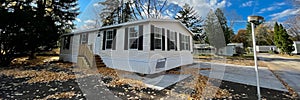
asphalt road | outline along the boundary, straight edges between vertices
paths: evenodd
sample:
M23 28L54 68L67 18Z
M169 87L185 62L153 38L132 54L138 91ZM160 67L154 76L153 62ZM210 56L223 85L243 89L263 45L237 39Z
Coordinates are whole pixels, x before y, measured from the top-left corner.
M268 54L258 54L259 59L267 62L270 63L271 66L269 66L270 70L274 71L275 75L276 74L285 82L291 87L292 87L294 91L298 92L299 96L300 94L300 56L299 58L295 57L287 58L289 57L284 57L276 55Z

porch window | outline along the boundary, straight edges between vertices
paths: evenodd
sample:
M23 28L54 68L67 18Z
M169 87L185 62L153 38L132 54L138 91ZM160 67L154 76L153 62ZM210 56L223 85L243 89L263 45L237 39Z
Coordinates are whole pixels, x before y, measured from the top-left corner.
M106 49L112 49L113 39L114 35L113 37L113 30L108 30L106 34L106 47L105 45Z
M69 50L70 46L70 38L72 37L69 36L67 36L63 38L63 49L65 50Z
M182 40L181 38L182 41L181 42L182 50L189 50L189 36L185 36L183 35L181 36Z
M81 42L79 43L84 44L88 43L88 34L86 33L84 33L80 35L81 39L80 37Z
M135 27L130 27L129 30L129 45L130 49L138 49L138 41L139 37L138 32L138 26L133 26Z
M116 39L117 29L107 29L109 30L104 30L103 33L103 37L102 44L103 42L102 46L102 50L110 49L111 50L116 50Z
M170 50L175 50L176 47L175 42L176 44L175 39L175 34L176 36L175 32L170 32L170 36L168 37L170 41L169 45L168 45Z
M155 27L154 30L154 45L155 43L154 48L157 49L162 49L162 32L161 28L159 28Z

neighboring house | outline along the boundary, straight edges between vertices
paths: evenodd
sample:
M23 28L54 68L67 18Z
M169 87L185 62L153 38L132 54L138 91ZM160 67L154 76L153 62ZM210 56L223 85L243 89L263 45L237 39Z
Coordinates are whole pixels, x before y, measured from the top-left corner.
M291 53L293 54L298 54L299 56L300 52L300 41L294 41L293 45L295 50Z
M229 43L226 47L220 48L217 54L223 56L233 56L237 54L238 54L237 49L238 48L243 48L243 44L241 43ZM208 44L194 44L193 50L193 54L212 54L210 55L216 54L216 49L212 46Z
M192 32L188 30L185 26L178 21L174 20L158 19L148 19L144 20L129 22L116 25L106 26L101 28L82 31L72 33L68 34L62 36L62 45L61 50L60 59L64 61L77 62L77 58L79 50L79 46L84 44L88 45L90 49L94 55L99 55L107 67L128 71L140 73L145 74L151 74L160 72L184 65L191 64L193 63L192 52Z
M270 51L278 51L277 47L275 46L256 46L256 51L260 53L268 53Z

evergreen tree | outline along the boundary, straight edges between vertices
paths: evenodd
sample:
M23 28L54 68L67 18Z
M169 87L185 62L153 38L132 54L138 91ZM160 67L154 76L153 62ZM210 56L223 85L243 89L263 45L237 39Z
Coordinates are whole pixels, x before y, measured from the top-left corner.
M106 0L103 2L99 2L100 4L104 6L100 14L102 25L103 26L111 25L119 21L115 18L118 18L119 15L117 14L119 14L121 2L118 0Z
M124 3L123 0L121 2L118 0L107 0L103 2L99 2L100 4L104 6L100 15L102 22L102 26L105 26L110 25L123 23L132 20L132 13L133 15L130 5L132 4L131 1L128 1Z
M24 54L31 53L30 58L34 58L34 54L40 49L37 48L42 47L47 48L51 48L55 47L60 35L71 31L69 30L73 29L74 24L72 22L78 14L77 9L78 11L77 4L77 0L37 0L39 1L33 0L5 0L0 2L1 6L0 7L0 14L1 12L0 21L0 66L8 66L13 59L18 55L15 54Z
M124 4L124 8L122 8L122 23L125 22L130 22L128 21L132 20L132 13L131 6L130 8L131 3L132 2L128 1Z
M222 29L224 33L226 44L230 43L231 38L235 35L234 34L233 30L229 27L228 28L227 21L227 20L225 16L224 15L223 11L219 8L217 8L215 12L216 17L217 15L218 21L221 25Z
M279 48L281 53L288 54L290 55L293 50L294 52L293 42L290 38L290 37L287 33L286 29L283 28L282 24L278 25L277 21L274 26L274 37L275 45Z
M191 7L187 4L185 4L182 9L183 10L179 11L175 17L175 19L180 21L190 30L194 33L195 33L194 36L194 40L198 41L202 39L204 39L204 34L201 32L203 31L202 27L201 23L202 25L203 19L201 17L197 16L197 12L195 11L193 7Z
M218 53L220 48L224 47L226 46L225 41L225 39L221 24L219 23L218 18L213 11L214 10L212 10L208 13L207 18L205 21L205 25L204 29L207 34L207 38L210 45L214 46L216 49L218 55Z

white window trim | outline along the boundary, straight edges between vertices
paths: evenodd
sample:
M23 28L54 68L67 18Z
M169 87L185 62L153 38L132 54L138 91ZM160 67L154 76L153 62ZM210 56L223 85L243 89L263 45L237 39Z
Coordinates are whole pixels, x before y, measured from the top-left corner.
M189 50L188 46L189 48L188 44L189 46L189 41L188 40L189 36L187 36L183 35L183 38L181 42L183 43L180 45L183 45L183 50L188 51L189 51L188 48Z
M162 38L162 28L156 27L154 27L154 48L156 50L162 50L162 41L163 43ZM156 46L156 41L155 40L158 39L160 40L160 49L157 49ZM156 34L160 35L158 36L160 37L156 37ZM156 30L157 28L158 30L159 31Z
M140 41L138 41L137 42L136 46L137 44L136 48L131 48L130 38L131 39L136 39L137 41L139 39L139 32L138 34L139 30L139 27L137 26L130 26L132 27L128 27L128 46L129 50L138 50L139 42ZM132 30L129 30L132 28L136 28L137 29L136 33L136 37L131 37L131 33L134 33L130 31Z
M82 35L81 33L81 39L80 44L85 44L83 43L87 44L88 42L88 34L87 33L83 33Z
M176 40L175 36L176 38L175 34L176 35L174 31L170 31L170 37L168 37L171 43L172 42L174 45L173 49L170 48L170 51L175 51L177 47L176 45L177 43L176 44ZM173 37L173 41L172 38L171 37Z
M113 44L113 29L110 29L106 31L106 37L105 37L106 39L105 39L105 50L112 50L112 46L111 46L111 48L107 48L107 42L108 40L111 40ZM108 32L111 31L112 39L108 39ZM112 44L111 45L112 45Z

